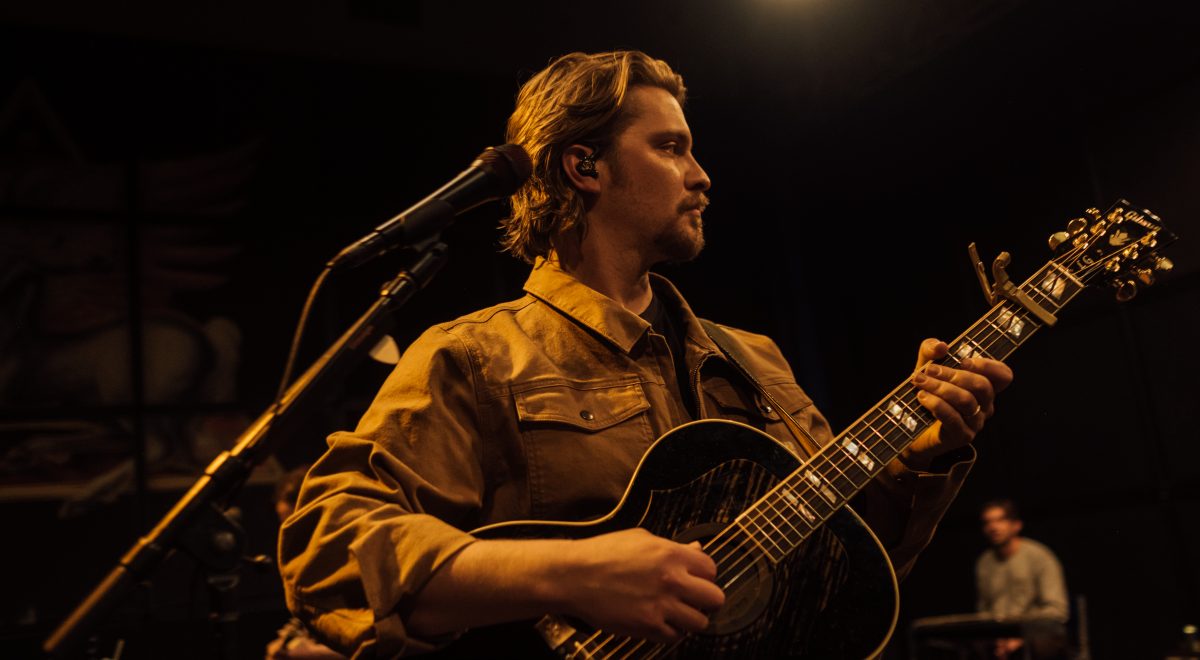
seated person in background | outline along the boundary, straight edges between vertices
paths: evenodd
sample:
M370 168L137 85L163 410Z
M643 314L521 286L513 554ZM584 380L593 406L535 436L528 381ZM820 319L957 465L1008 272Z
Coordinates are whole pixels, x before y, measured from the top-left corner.
M1028 653L1035 658L1063 657L1066 644L1066 633L1064 625L1068 618L1067 592L1061 565L1052 551L1037 541L1021 536L1022 522L1014 504L1010 499L988 501L981 509L983 532L991 547L980 556L976 564L977 609L1001 619L1017 617L1045 619L1027 626L1024 639L1004 639L995 641L995 657L1005 658L1029 644Z

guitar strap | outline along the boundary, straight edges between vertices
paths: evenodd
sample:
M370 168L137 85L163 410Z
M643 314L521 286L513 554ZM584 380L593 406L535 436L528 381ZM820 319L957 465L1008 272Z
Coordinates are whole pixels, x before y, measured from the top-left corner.
M744 356L737 345L724 329L715 323L706 319L699 319L700 323L710 337L716 344L726 358L751 384L763 397L774 410L778 411L781 419L799 444L811 457L818 453L821 447L808 431L795 420L792 416L745 366Z

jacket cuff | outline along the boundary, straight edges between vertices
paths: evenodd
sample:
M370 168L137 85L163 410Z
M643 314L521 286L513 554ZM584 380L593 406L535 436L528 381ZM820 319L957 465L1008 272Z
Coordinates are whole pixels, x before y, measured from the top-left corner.
M881 480L895 502L908 508L908 518L899 542L889 550L893 560L898 579L903 579L912 568L919 553L929 544L941 519L957 495L976 459L975 449L969 445L936 459L929 471L912 470L898 460L892 461L885 470L886 478Z
M443 635L426 639L416 637L407 632L405 621L409 613L408 603L426 584L434 572L465 547L475 541L474 537L432 516L424 514L406 515L403 526L379 525L357 538L350 546L351 557L361 572L362 586L375 620L376 637L372 655L380 657L393 657L432 650L455 639L457 634Z

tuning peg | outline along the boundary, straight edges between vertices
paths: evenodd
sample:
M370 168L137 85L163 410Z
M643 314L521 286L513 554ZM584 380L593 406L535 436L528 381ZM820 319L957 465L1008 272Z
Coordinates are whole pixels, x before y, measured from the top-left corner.
M1124 280L1117 286L1116 299L1120 302L1126 302L1134 298L1137 292L1137 285L1135 281L1131 280Z
M1056 251L1059 247L1061 245L1070 239L1070 234L1067 232L1061 231L1053 234L1049 237L1048 242L1049 246L1052 251Z
M1156 279L1153 271L1147 268L1136 268L1134 271L1138 280L1145 286L1151 286L1155 283Z
M1068 232L1073 235L1081 234L1088 226L1088 221L1083 218L1076 218L1069 221L1067 226Z
M1161 256L1157 258L1154 266L1155 270L1162 272L1170 272L1173 268L1173 262L1169 258Z

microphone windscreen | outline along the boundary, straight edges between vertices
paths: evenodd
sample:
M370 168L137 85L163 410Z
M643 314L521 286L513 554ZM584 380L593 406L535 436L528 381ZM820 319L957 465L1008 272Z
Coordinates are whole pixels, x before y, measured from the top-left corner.
M501 189L498 193L504 195L512 194L529 178L532 172L532 161L524 149L517 145L509 143L494 147L490 147L481 154L473 165L482 168L495 177Z

